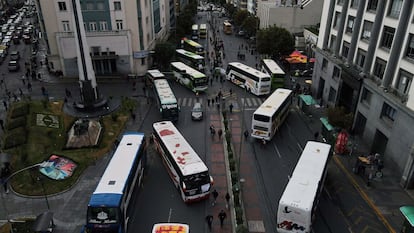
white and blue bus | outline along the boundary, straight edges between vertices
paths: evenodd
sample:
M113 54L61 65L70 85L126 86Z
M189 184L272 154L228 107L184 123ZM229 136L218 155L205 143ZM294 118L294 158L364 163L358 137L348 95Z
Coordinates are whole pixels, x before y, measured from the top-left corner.
M327 171L327 167L331 146L328 144L312 141L308 141L299 159L286 187L279 201L277 217L277 232L291 233L294 232L312 232L312 225L319 200L319 197L323 189Z
M133 209L130 205L134 196L134 191L138 191L143 179L146 160L145 143L145 138L144 133L134 132L128 132L123 135L107 167L90 199L87 209L87 219L84 228L84 232L107 232L126 233L128 224L129 217Z
M248 92L258 96L270 94L271 84L271 79L269 75L246 65L242 63L236 62L231 62L227 64L226 74L226 78L233 83L238 86L245 89Z
M180 193L182 200L187 203L202 200L208 198L213 184L213 178L210 176L208 168L191 146L181 134L171 121L162 121L153 124L153 135L154 143L158 152L160 153L164 164L175 186Z
M154 86L154 90L156 97L159 110L163 119L165 120L178 121L179 111L179 106L176 98L167 80L165 79L157 79L153 81Z

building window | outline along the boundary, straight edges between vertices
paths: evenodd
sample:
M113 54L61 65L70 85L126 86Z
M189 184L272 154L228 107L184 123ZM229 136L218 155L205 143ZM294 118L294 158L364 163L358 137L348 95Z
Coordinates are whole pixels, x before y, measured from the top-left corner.
M403 1L401 0L392 0L390 3L388 14L389 17L398 18L401 10Z
M360 1L358 0L352 0L351 5L352 8L357 8L359 4Z
M364 103L369 106L371 102L372 94L373 93L368 90L369 89L363 88L361 96L361 102Z
M362 36L361 34L361 39L368 41L370 40L370 37L373 24L372 22L368 21L365 20L364 22Z
M382 109L381 113L381 117L382 119L386 119L392 121L392 123L395 119L396 114L396 110L392 107L386 103L384 103Z
M347 33L351 33L353 32L353 28L355 19L356 18L352 16L348 16L348 20L346 30Z
M92 3L87 3L86 6L86 10L94 10L94 4Z
M350 45L351 44L345 41L343 42L342 51L342 56L343 58L347 58L349 51Z
M383 32L381 44L381 47L390 49L392 44L393 38L395 31L395 29L390 27L385 26Z
M58 2L58 6L60 11L67 11L67 9L66 2Z
M414 59L414 34L410 34L409 37L409 39L407 49L406 56L412 59Z
M63 31L65 32L69 32L70 30L71 32L70 27L69 21L62 21Z
M385 71L386 65L386 61L382 59L378 58L376 58L374 66L373 74L380 79L383 79L383 76Z
M115 1L114 4L114 10L119 11L121 10L121 2L119 1Z
M105 9L105 6L103 2L98 2L97 5L97 10L100 10L101 11Z
M323 59L322 64L322 70L325 71L327 70L328 62L328 60L327 59Z
M150 39L150 35L151 34L147 33L147 43L149 43Z
M330 87L328 98L329 103L330 102L334 102L335 100L336 94L336 90L332 87Z
M149 17L147 16L145 20L146 21L146 25L150 24L149 23Z
M95 22L91 22L90 21L89 26L90 31L97 31L97 23Z
M378 0L369 0L368 3L367 7L367 11L373 11L375 12L377 10Z
M145 58L142 58L141 61L141 65L143 65L144 67L145 63Z
M116 29L119 30L123 30L123 21L121 20L116 20Z
M400 70L399 76L398 79L397 88L399 93L404 94L408 94L408 92L409 92L413 77L413 74L410 73L404 70Z
M100 30L103 31L107 31L108 29L108 25L106 21L101 21L99 22L100 28Z
M333 24L333 28L335 28L336 29L338 25L338 24L341 14L340 12L335 12L335 16Z
M331 41L330 39L329 49L332 50L336 42L336 36L335 35L331 35Z
M338 79L340 76L340 69L336 66L334 66L333 71L333 77L334 79Z
M356 65L361 68L363 68L365 61L366 53L367 52L361 49L358 49L357 56Z
M339 5L343 5L344 1L345 0L338 0L337 3Z

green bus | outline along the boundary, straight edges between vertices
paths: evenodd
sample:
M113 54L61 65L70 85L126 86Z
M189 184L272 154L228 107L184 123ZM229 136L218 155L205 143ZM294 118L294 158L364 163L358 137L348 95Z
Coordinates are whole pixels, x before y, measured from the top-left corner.
M180 61L202 72L204 72L205 62L204 57L194 53L187 51L183 49L177 49L176 52L176 58Z
M188 39L185 36L182 40L183 49L184 49L191 52L195 53L199 55L204 56L205 51L204 50L203 46L196 42L192 40Z
M271 59L262 59L260 69L261 71L270 75L272 81L271 85L271 89L274 90L278 88L283 88L284 86L285 78L286 74L285 73L275 61Z
M208 81L207 76L203 73L181 62L172 62L171 64L171 68L173 73L176 80L176 81L190 89L192 91L196 93L203 92L207 91L208 85Z

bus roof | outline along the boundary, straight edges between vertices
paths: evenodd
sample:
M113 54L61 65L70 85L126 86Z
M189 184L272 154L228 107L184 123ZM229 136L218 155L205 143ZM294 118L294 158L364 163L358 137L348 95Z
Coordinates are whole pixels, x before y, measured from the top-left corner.
M180 223L158 223L153 225L152 233L189 233L189 225Z
M181 62L171 62L171 65L175 67L175 68L188 74L194 78L202 78L206 77L205 74L185 64Z
M200 30L204 30L207 29L207 24L200 24Z
M166 148L173 157L183 176L209 171L207 167L194 150L186 140L181 134L171 121L163 121L161 122L157 122L152 125L154 129L165 145Z
M230 62L229 64L228 62L228 67L233 67L233 69L238 70L242 70L260 78L262 78L266 77L270 78L271 77L267 74L253 68L242 63L238 62Z
M292 91L288 89L278 88L264 101L254 113L253 115L257 115L272 116L280 107L288 96L292 93Z
M183 39L184 42L189 44L190 45L194 47L201 47L203 46L198 43L185 37Z
M191 52L183 49L176 49L176 52L182 55L193 58L194 59L204 59L204 57L198 54L194 53Z
M175 96L166 79L157 79L155 80L154 81L154 85L155 87L161 103L161 105L176 104L177 104L177 101Z
M119 196L123 193L125 184L130 174L130 170L131 170L135 160L142 155L138 154L138 153L144 141L144 133L130 132L123 135L120 142L100 180L92 196L90 201L90 205L94 204L94 206L105 199L101 199L104 195L115 194L114 197ZM107 199L104 204L108 203ZM117 199L115 197L114 201Z
M163 73L156 69L152 69L154 70L147 70L147 74L151 76L153 79L164 78L165 78L165 75Z
M193 24L192 26L192 30L198 30L198 24Z
M262 63L267 71L270 72L270 75L275 74L282 74L284 75L285 73L275 61L271 59L264 59L263 58Z
M287 205L310 212L312 209L319 185L323 176L330 151L331 146L329 144L311 141L308 141L303 151L299 160L280 200L279 205Z
M231 23L227 21L225 21L224 20L223 25L230 26L231 26Z

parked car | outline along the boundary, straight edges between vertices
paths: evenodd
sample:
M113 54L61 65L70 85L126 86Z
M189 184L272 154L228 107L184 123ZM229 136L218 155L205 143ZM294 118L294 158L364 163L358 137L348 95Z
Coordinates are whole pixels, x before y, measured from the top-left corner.
M8 70L11 71L18 71L20 68L19 62L14 60L10 61L9 60L8 66Z
M10 54L10 60L14 61L18 61L20 58L20 52L15 50L16 51L11 51Z
M202 104L198 102L196 102L193 107L192 111L191 112L191 116L192 120L202 120L203 118L203 111Z

